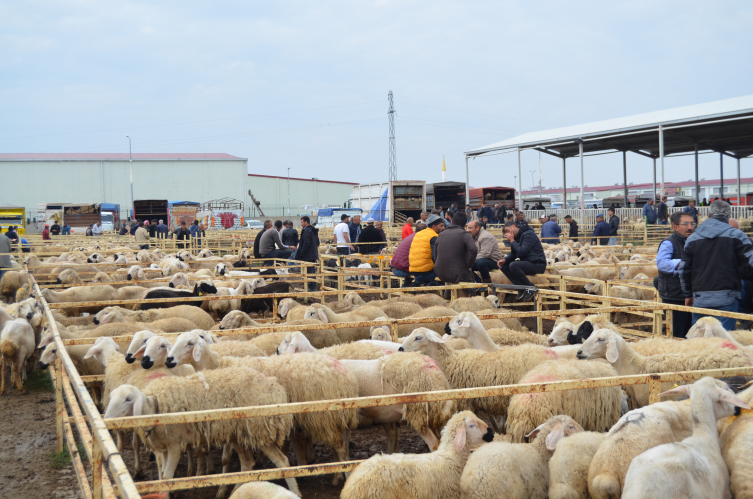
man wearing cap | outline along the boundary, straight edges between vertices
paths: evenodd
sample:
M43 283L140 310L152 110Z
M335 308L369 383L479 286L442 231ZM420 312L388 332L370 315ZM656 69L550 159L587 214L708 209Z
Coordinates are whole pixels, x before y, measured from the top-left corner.
M367 226L362 230L357 243L364 243L358 245L358 252L364 254L374 254L378 253L382 242L382 236L378 229L375 226L375 221L372 217L366 220Z
M543 274L546 269L546 258L541 243L534 230L526 222L505 222L504 236L510 243L512 251L497 263L500 269L513 285L535 287L526 276L538 274ZM529 301L533 294L531 290L520 290L514 300L519 301Z
M334 228L334 239L337 246L337 253L343 255L349 255L354 248L351 243L349 227L348 220L349 222L349 215L345 214L341 214L341 223L336 225Z
M557 219L556 214L553 214L548 217L550 219L542 225L541 234L541 241L545 243L554 244L560 244L559 236L562 231L556 220Z
M409 252L409 270L414 276L416 284L427 284L433 282L436 277L434 270L434 263L436 259L436 255L435 246L438 234L445 230L445 223L443 219L437 215L432 214L427 219L427 229L417 233L414 237Z
M603 245L608 245L609 241L610 231L610 227L608 223L604 221L604 216L602 213L598 213L596 218L597 222L593 232L593 238L591 242L593 244L597 244L597 237L598 239L598 244Z
M578 224L570 215L566 215L565 220L569 225L568 238L573 239L577 242L579 235Z

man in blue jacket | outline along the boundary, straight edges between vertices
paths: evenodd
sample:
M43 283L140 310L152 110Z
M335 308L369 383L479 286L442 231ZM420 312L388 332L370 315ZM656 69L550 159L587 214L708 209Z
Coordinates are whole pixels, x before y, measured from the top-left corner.
M556 214L549 215L549 220L542 225L541 234L541 241L545 243L554 244L560 243L559 236L562 231L561 227L557 223L557 219Z
M649 199L648 203L643 207L642 216L646 220L648 224L655 224L657 219L657 215L654 209L654 199Z
M507 277L513 285L529 286L533 288L534 286L526 276L528 275L543 274L546 269L546 258L541 243L534 230L526 222L505 222L504 236L510 243L510 253L497 262L499 268ZM529 301L533 295L532 290L520 290L516 296L515 301Z
M598 214L596 219L597 221L593 234L592 244L596 244L597 239L598 237L598 244L603 245L608 245L609 241L610 232L610 228L608 223L604 221L604 214Z
M694 199L690 199L688 206L686 206L682 212L690 214L693 218L693 222L697 225L698 221L698 214L699 212L695 205L696 203Z

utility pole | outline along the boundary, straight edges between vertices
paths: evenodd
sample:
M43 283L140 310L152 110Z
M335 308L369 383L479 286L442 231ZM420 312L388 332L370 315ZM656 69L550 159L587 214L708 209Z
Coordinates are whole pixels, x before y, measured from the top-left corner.
M287 184L288 196L288 216L292 215L291 214L290 205L290 169L289 167L287 168L288 174Z
M131 141L130 136L126 135L129 141L129 159L130 181L131 199L132 215L134 221L135 219L134 201L133 188L133 177L132 164Z
M395 135L394 113L395 114L392 91L389 91L388 95L389 107L388 113L389 127L389 181L397 181L396 162Z

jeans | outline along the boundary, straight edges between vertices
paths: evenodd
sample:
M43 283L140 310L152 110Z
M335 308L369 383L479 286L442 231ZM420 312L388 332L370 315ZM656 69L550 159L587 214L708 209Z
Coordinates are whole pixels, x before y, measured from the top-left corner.
M534 286L526 276L531 275L544 273L546 269L546 264L536 264L529 262L517 260L509 263L505 262L500 269L508 278L513 285Z
M490 270L499 269L497 262L491 259L485 258L477 259L472 268L473 271L478 271L480 274L482 279L490 279Z
M672 324L672 332L674 337L681 338L685 338L687 333L694 321L692 316L696 315L689 312L673 311L672 312L673 317ZM684 300L669 300L661 298L663 303L678 305L684 305L685 304Z
M433 270L426 272L413 272L415 283L418 284L428 284L432 282L436 279L436 274Z
M286 259L292 254L292 250L288 249L276 249L263 256L266 258L275 258ZM271 262L265 262L264 265L271 265Z
M615 237L611 237L610 236L608 245L612 246L617 245L617 238Z
M716 317L721 323L725 330L731 331L735 330L737 319L731 318ZM738 305L737 301L735 301L729 305L713 308L716 310L731 312L738 312ZM698 319L708 316L714 316L709 314L697 313L693 312L692 315L692 325L696 323Z
M668 225L668 220L665 220L657 219L656 224L661 225Z
M146 245L141 245L140 248L142 250L149 250L149 244L144 244Z
M404 278L402 287L409 287L412 281L412 278L410 272L407 272L403 270L392 267L393 274L397 277L402 278Z

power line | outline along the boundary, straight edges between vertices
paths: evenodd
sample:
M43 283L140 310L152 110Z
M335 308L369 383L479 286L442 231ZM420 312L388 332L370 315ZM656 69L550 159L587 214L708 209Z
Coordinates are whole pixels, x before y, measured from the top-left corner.
M404 101L397 101L403 104L405 104L423 107L432 108L446 111L478 115L492 117L500 119L506 119L536 123L559 126L565 126L565 125L548 122L510 117L494 115L483 113L469 111L457 110L450 109L434 106L413 103L409 103Z

